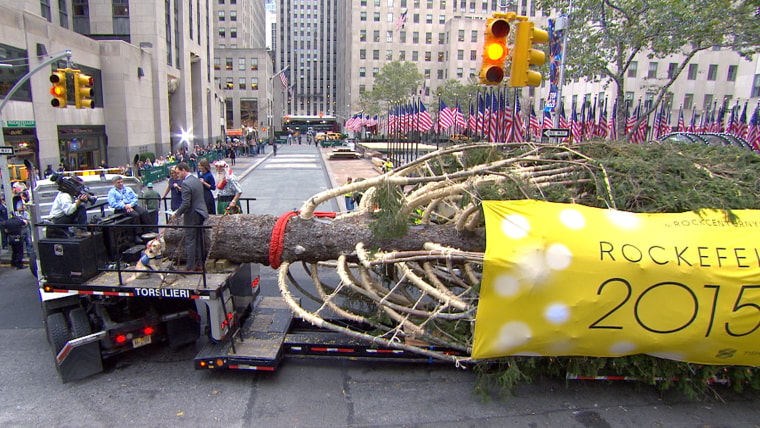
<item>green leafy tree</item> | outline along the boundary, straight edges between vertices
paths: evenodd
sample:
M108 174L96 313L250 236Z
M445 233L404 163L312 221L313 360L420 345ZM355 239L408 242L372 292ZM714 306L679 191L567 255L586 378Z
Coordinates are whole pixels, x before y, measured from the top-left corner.
M458 80L451 79L444 82L437 90L438 99L442 99L447 106L455 106L457 102L469 102L469 100L477 94L477 83L474 79L470 79L467 83L463 83ZM430 108L438 111L440 104L433 106Z
M697 53L718 46L724 49L730 49L748 58L760 48L760 20L756 17L757 1L702 0L572 0L573 9L570 15L570 25L566 56L566 78L584 78L616 85L618 135L624 135L625 111L625 79L633 61L637 61L637 55L644 54L651 59L672 58L673 63L678 61L678 68L666 78L648 80L649 88L655 95L653 104L640 117L640 122L656 109L671 86ZM545 10L554 9L567 14L571 0L541 0L541 7Z
M384 112L388 103L406 99L417 94L419 89L423 83L423 76L418 70L416 65L410 62L393 61L385 64L374 78L374 85L372 91L368 93L363 93L360 97L360 104L362 108L367 107L364 111L373 114L380 114Z

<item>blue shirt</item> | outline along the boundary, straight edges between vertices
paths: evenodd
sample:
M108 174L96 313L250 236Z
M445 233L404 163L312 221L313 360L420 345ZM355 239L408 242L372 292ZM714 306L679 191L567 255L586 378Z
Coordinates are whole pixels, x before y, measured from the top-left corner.
M133 207L137 206L138 198L135 192L128 186L124 185L121 191L115 187L112 187L109 191L107 196L107 200L110 206L115 209L125 209L125 204L128 204Z

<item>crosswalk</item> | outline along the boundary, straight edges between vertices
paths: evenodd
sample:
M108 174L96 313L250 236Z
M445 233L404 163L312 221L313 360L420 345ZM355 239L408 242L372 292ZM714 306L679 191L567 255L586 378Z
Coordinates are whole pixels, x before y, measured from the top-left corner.
M295 168L302 169L314 169L321 168L317 154L282 154L275 157L270 157L263 167L265 169L291 169Z

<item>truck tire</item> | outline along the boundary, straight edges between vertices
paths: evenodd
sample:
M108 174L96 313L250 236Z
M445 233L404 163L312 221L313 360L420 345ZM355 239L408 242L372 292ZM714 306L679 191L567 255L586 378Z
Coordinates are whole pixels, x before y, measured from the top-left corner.
M53 350L56 355L71 338L71 333L62 312L57 312L48 315L46 319L46 328L49 342Z
M88 335L92 333L92 330L87 316L83 308L78 307L69 311L68 316L71 327L71 335L74 339Z

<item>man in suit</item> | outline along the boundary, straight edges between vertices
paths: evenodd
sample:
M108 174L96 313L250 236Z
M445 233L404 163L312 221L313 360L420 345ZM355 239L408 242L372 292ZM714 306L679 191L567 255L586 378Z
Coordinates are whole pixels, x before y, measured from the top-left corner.
M171 217L170 222L183 215L183 224L186 226L201 226L208 217L208 213L204 199L203 186L198 177L191 173L189 165L185 162L180 162L176 167L182 180L181 190L182 194L182 203ZM186 269L189 271L202 271L205 258L203 247L203 228L185 228L185 240L187 261L186 262Z

